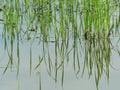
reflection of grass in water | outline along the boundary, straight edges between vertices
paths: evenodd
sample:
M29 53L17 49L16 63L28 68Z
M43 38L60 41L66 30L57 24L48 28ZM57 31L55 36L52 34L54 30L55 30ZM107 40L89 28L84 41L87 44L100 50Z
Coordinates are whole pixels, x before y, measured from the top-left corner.
M80 2L77 0L68 0L70 1L64 0L57 1L51 0L35 0L37 1L31 0L29 3L29 0L17 1L18 0L14 0L10 1L3 1L2 9L1 7L0 9L0 13L1 11L3 16L1 20L4 24L3 36L5 48L8 52L9 60L4 71L4 73L5 73L8 67L13 65L13 51L14 47L13 46L14 40L17 40L17 56L18 60L17 65L17 75L19 75L20 56L19 43L20 38L24 39L25 35L30 42L31 43L30 50L30 75L32 71L32 44L36 38L37 37L39 37L40 44L43 43L43 54L39 56L39 63L36 65L35 70L39 68L43 61L44 61L45 64L47 69L48 74L57 82L58 76L58 72L62 71L61 72L61 83L63 87L64 79L64 74L65 62L69 63L69 56L72 51L73 55L73 67L77 77L80 72L80 50L78 49L81 44L81 40L80 36L83 35L86 41L84 49L84 56L85 54L83 71L82 75L84 74L85 68L87 68L89 76L90 77L94 73L96 85L98 89L98 87L99 81L103 73L104 72L109 80L109 73L110 55L110 51L111 53L109 41L106 40L109 39L110 34L115 27L115 33L120 31L118 31L120 19L120 10L116 19L112 20L112 25L111 23L111 19L112 15L115 11L111 11L111 4L109 0L98 0L94 1L88 0L89 1L83 0ZM49 42L52 41L55 45L55 49L54 51L55 59L53 63L51 56L49 49ZM8 46L9 40L11 44L10 51L8 50ZM25 7L25 11L21 6L23 5ZM52 40L51 41L51 37L54 37L54 40ZM72 38L73 42L68 41ZM30 35L34 37L31 39ZM70 48L71 43L73 46ZM32 1L33 5L32 7L31 3ZM23 28L24 22L26 26L24 26ZM95 69L95 72L93 72L93 69ZM113 3L117 3L115 2L113 1ZM114 6L115 10L116 6ZM52 36L51 32L53 32ZM112 4L115 5L117 4Z
M82 73L83 75L86 67L88 70L89 78L92 74L93 76L93 73L95 74L94 77L95 75L95 80L97 88L98 90L98 85L101 78L102 74L106 74L107 79L109 80L109 74L110 58L111 52L110 41L106 39L101 39L97 41L96 40L94 41L89 42L85 42L85 49L84 53L85 51L85 57L84 64L83 73ZM94 72L92 71L96 71Z

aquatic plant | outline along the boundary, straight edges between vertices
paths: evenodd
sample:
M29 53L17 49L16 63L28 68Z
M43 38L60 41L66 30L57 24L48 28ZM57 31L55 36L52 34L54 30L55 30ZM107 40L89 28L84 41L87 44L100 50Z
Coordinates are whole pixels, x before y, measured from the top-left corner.
M8 54L9 58L3 73L4 75L8 68L14 66L14 60L13 56L14 46L14 42L17 42L16 48L17 52L17 76L19 75L20 59L20 48L19 44L25 40L30 43L29 57L30 61L29 65L30 71L30 75L32 74L33 68L36 72L40 66L44 63L49 76L57 83L59 73L60 71L61 77L61 84L63 87L64 83L65 65L71 61L70 56L72 57L72 66L77 78L80 73L82 67L82 76L84 75L85 69L87 69L89 78L94 75L95 80L97 89L98 89L99 81L104 73L109 81L109 74L110 58L111 50L110 37L113 36L119 35L120 21L120 4L119 0L68 0L70 1L64 0L59 0L61 1L55 0L3 0L0 9L0 13L2 13L2 17L0 21L4 27L2 32L2 36L4 40L4 47ZM38 56L38 64L34 67L32 57L33 56L32 49L33 51L32 44L37 41L41 45L42 43L42 54ZM52 60L51 53L49 46L50 43L53 43L54 49L54 60ZM83 53L84 59L84 64L81 68L81 53ZM41 82L41 76L40 78L40 84ZM41 90L41 85L39 89Z

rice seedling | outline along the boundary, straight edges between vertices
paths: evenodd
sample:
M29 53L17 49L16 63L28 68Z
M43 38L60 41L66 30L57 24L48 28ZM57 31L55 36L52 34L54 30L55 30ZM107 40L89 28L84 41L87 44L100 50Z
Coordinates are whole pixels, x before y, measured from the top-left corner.
M27 37L27 42L31 43L30 44L29 57L30 61L29 65L30 73L31 74L34 66L33 66L32 62L33 64L32 56L33 58L32 50L32 46L37 37L38 40L39 38L39 44L42 44L42 55L38 56L39 61L37 65L35 66L34 70L36 71L41 65L44 62L46 69L50 77L52 77L57 83L59 72L61 73L61 85L64 86L64 82L65 66L67 61L67 65L70 61L71 56L72 58L73 63L73 68L76 75L77 77L80 72L81 68L81 57L81 52L84 51L84 64L82 68L82 76L84 75L85 69L87 69L89 78L93 75L94 75L96 86L98 90L99 84L99 82L103 74L106 74L107 79L109 80L109 72L111 48L109 37L114 33L119 35L120 21L120 17L119 0L68 0L70 1L64 0L23 0L6 0L2 1L2 2L2 7L0 7L0 13L2 13L2 17L0 20L0 22L3 22L4 29L2 33L3 35L4 42L4 46L5 50L7 50L9 58L9 60L7 63L3 73L4 73L4 75L8 68L14 64L13 59L14 42L17 41L16 49L17 51L17 75L19 75L20 61L20 38L23 39L25 38L23 37ZM54 60L52 60L51 52L49 46L51 42L54 44ZM41 82L41 76L40 78L40 84ZM40 85L40 90L41 90L41 83ZM83 39L84 37L84 41L82 41ZM7 46L10 45L10 47ZM25 6L23 7L20 6Z

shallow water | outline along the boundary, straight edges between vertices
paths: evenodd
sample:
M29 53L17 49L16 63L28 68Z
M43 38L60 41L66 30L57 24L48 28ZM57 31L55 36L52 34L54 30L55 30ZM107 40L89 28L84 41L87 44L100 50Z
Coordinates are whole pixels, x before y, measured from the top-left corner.
M30 76L29 71L29 49L30 45L29 42L25 42L20 44L20 72L18 76L18 78L16 74L16 68L14 67L11 69L8 68L7 72L3 75L2 73L3 73L4 68L0 68L0 78L1 80L0 85L0 89L3 90L39 90L39 84L40 86L39 80L40 74L39 76L39 71L41 71L41 84L42 90L62 90L73 90L73 89L77 90L81 89L86 90L96 90L96 88L94 79L93 75L89 80L87 70L85 73L83 77L81 77L81 74L79 74L77 79L72 64L72 58L70 55L70 60L67 66L67 63L64 68L65 68L64 79L64 85L62 89L61 84L61 72L58 72L58 79L57 83L49 76L46 70L46 67L43 63L40 69L36 71L36 70L32 70L32 74ZM119 78L120 72L119 73L120 67L120 62L118 53L116 53L112 48L111 53L111 65L116 69L114 69L110 67L110 76L109 83L107 83L106 75L103 75L101 79L100 78L99 90L111 90L116 89L116 90L120 88L119 84L120 82ZM38 55L42 54L42 48L41 50L42 45L40 45L36 42L35 42L32 47L32 52L33 54L32 58L33 69L38 62ZM1 56L1 67L7 66L6 65L8 61L8 57L6 53L3 48L4 47L3 42L3 40L1 40L1 48L0 46L1 53L0 58ZM49 47L51 55L53 58L54 60L54 54L53 56L54 45L50 45ZM14 58L14 62L17 62L16 52L16 48L15 48L14 49L14 54L13 52ZM117 43L114 41L117 41L115 37L110 40L114 42L113 43ZM83 66L83 62L81 62L81 66L81 67ZM14 43L14 46L16 47L16 43ZM116 48L120 49L119 47L115 47ZM82 61L83 58L81 58L81 61ZM113 45L115 46L117 44ZM117 45L119 46L119 44Z

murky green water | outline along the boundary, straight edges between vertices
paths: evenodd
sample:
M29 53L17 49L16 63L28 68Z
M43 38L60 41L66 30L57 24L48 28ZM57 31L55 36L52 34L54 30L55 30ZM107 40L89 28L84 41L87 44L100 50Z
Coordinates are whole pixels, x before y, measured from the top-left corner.
M120 83L119 77L120 63L119 59L120 51L119 35L120 25L120 11L119 0L100 0L96 1L88 0L89 1L81 0L69 0L71 1L64 0L60 1L54 0L8 0L3 0L0 5L0 54L0 89L3 90L65 90L81 90L79 89L86 90L114 90L112 89L118 90L120 87L118 83Z

